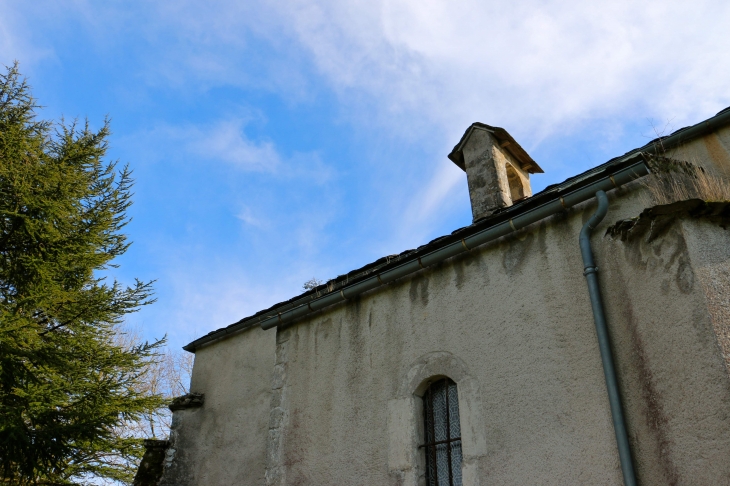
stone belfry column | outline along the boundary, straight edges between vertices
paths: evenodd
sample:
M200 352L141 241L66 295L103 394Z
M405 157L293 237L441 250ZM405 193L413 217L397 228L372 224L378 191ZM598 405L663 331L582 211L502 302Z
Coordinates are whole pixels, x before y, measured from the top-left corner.
M532 196L529 177L530 173L542 173L543 171L534 161L504 129L474 122L467 130L462 138L449 155L449 159L466 172L474 222L488 216L502 208L510 206L521 199Z

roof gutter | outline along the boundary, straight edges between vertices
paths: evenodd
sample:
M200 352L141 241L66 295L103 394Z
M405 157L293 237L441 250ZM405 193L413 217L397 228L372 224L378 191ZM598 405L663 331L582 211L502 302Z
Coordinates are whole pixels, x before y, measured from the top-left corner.
M650 153L656 155L664 155L665 152L685 143L730 124L730 107L719 112L712 118L689 127L682 128L665 137L660 137L650 142L646 145L631 152L626 155L632 155L638 152Z
M343 287L337 292L333 292L287 311L260 321L261 328L266 330L291 321L334 304L353 298L358 295L433 265L509 234L561 211L594 197L595 193L600 190L608 191L646 175L650 172L644 160L636 164L612 174L584 187L518 215L504 222L488 228L396 267L371 276L357 283Z
M545 189L553 198L507 220L501 219L495 224L426 254L414 257L399 266L388 266L381 271L371 274L350 284L345 284L337 290L323 294L309 294L253 316L199 338L182 348L193 353L199 347L257 325L267 329L290 322L326 307L354 297L365 292L495 239L591 198L599 190L607 191L648 174L648 169L643 160L642 152L659 155L691 140L730 124L730 107L711 118L693 126L681 129L668 136L657 138L643 147L611 160L606 165L620 166L613 171L606 170L601 178L565 194L557 190ZM524 203L530 204L539 198L537 194L523 202L510 208L500 215L508 216L511 208L520 211ZM582 184L585 174L577 177L582 181L574 183L576 177L570 181L570 185Z
M307 297L278 308L277 314L260 315L202 337L186 345L183 349L192 352L203 345L223 338L257 324L266 330L294 321L325 308L353 298L363 293L384 285L509 234L594 197L595 193L600 190L609 191L648 174L649 170L643 156L635 154L623 160L629 164L623 164L614 171L607 171L599 178L572 191L562 194L557 191L552 199L505 220L445 245L428 253L414 257L405 263L370 274L361 280L343 286L337 290L318 296ZM629 162L633 157L634 163Z

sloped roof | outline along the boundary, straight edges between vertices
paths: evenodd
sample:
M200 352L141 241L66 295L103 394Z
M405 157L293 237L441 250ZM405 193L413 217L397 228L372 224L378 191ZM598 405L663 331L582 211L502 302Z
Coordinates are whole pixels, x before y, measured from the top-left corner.
M339 291L344 287L357 282L376 272L381 272L419 257L449 244L463 239L488 227L502 223L547 202L591 183L607 175L633 164L646 153L656 153L659 149L668 150L724 126L730 124L730 106L709 119L692 126L681 128L669 135L655 139L643 146L557 184L552 185L510 207L501 209L489 216L476 221L471 225L457 229L449 235L441 236L415 249L407 250L399 254L386 256L357 269L330 280L322 285L242 319L230 325L211 332L195 340L182 348L192 353L200 346L231 335L259 324L262 320L304 304L321 295Z
M465 171L465 164L462 149L465 144L474 130L484 130L494 135L500 146L506 150L519 162L522 169L529 173L542 173L544 172L539 166L505 129L488 125L483 123L476 122L469 126L460 140L448 155L448 158L454 162L460 168Z

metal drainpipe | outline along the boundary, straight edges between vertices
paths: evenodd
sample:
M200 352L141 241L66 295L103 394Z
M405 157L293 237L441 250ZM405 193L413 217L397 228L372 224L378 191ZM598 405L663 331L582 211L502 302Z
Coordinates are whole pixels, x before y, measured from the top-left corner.
M591 302L602 362L618 449L620 462L625 486L636 486L636 481L629 441L625 425L609 338L600 292L597 275L598 268L595 264L590 243L591 232L603 220L608 210L608 199L603 189L595 193L598 204L597 210L582 228L579 239L581 252L584 265L584 274L586 278Z

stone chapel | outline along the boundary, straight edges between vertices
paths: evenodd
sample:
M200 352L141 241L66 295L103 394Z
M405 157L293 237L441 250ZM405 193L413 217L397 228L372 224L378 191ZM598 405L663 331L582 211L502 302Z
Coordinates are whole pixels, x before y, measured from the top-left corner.
M543 170L505 129L473 123L448 156L466 175L474 222L415 249L385 257L193 341L184 348L196 354L190 394L175 400L170 441L151 441L140 472L155 477L136 484L178 485L620 485L730 485L730 108L698 124L677 131L533 195L529 176Z

